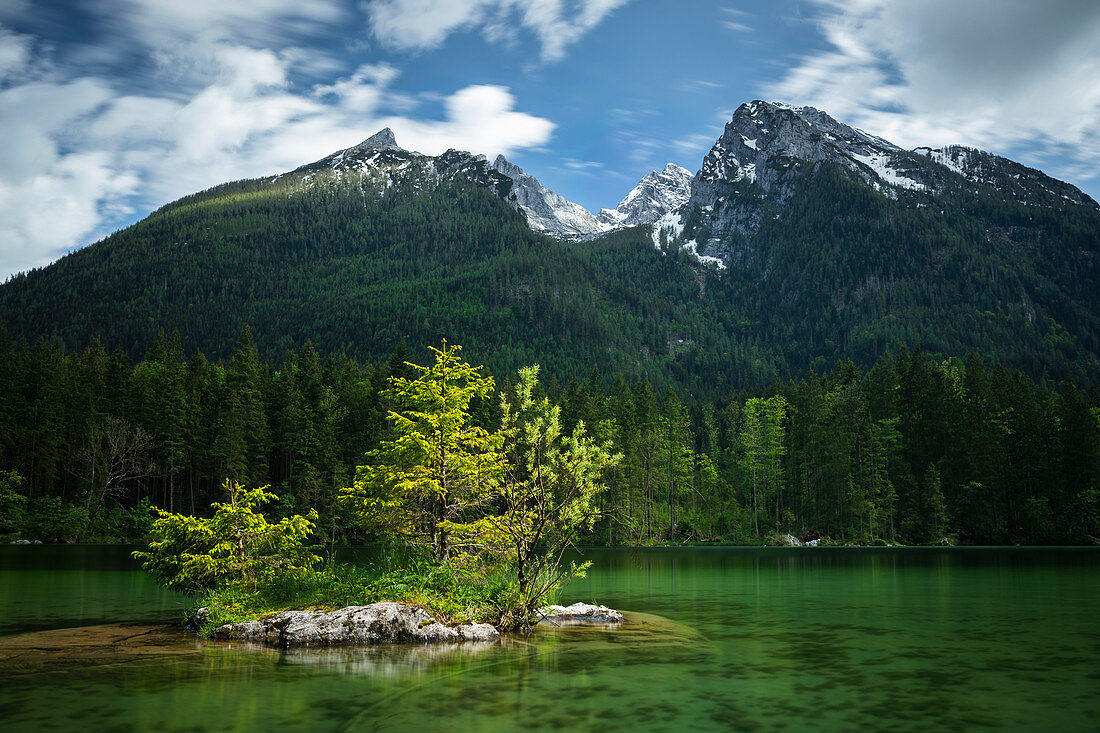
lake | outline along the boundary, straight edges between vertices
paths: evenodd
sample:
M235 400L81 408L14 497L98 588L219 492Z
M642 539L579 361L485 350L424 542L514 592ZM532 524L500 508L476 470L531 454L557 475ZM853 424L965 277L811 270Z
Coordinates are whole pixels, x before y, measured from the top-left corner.
M602 549L583 552L595 564L587 579L575 581L561 599L595 601L627 611L628 623L620 630L577 628L542 631L486 647L426 647L286 653L196 642L184 635L153 653L36 665L37 656L58 653L55 629L118 622L158 622L180 617L188 600L154 587L121 547L4 546L0 548L0 636L39 632L37 646L17 658L0 659L0 726L5 730L358 730L477 731L589 729L643 731L728 730L1096 730L1100 725L1100 550L1083 548L803 549L754 548Z

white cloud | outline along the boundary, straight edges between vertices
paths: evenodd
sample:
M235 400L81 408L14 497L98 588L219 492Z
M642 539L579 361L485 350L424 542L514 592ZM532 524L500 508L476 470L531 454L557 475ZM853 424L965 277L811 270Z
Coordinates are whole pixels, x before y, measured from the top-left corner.
M99 81L84 79L62 84L39 81L13 86L0 92L0 126L4 131L4 155L0 156L0 175L18 183L55 164L60 154L61 144L67 141L67 133L77 120L93 112L110 99L111 93L107 85Z
M8 274L44 264L62 254L102 222L104 202L115 202L135 191L138 181L132 173L116 172L110 164L110 156L100 153L81 153L57 157L40 172L16 181L0 176L0 221L4 222L5 236L0 239L0 260Z
M730 30L741 33L753 32L754 28L747 24L746 20L750 14L742 10L728 7L721 7L720 12L721 22L724 27Z
M961 143L1012 155L1039 165L1047 148L1061 145L1074 161L1049 171L1059 175L1090 173L1096 178L1100 157L1100 4L1087 0L1049 0L1040 4L1026 0L925 0L920 3L894 3L887 0L816 0L821 12L820 30L830 48L801 58L781 81L765 88L771 97L822 108L832 115L905 146Z
M172 40L190 39L199 36L256 43L281 42L294 33L307 33L316 27L345 19L348 15L345 4L339 0L84 0L100 26L117 25L130 33L134 39L153 47L162 47Z
M478 29L490 41L514 42L516 27L522 28L534 34L540 41L543 61L555 61L563 57L567 47L577 41L627 0L575 0L571 3L560 0L370 0L362 5L369 16L373 33L382 42L399 49L420 50L437 47L453 32Z
M16 33L0 25L0 82L21 73L28 67L31 57L33 38L28 35Z
M351 77L339 80L329 85L320 85L314 89L314 96L323 99L330 96L339 100L340 105L349 111L370 112L378 105L387 85L398 75L398 71L389 64L374 64L360 66Z
M106 234L125 215L150 209L183 195L226 181L285 171L356 143L385 125L393 128L402 146L434 154L452 147L490 154L540 146L549 140L554 123L516 110L514 97L506 86L470 85L442 98L443 119L427 120L407 116L409 107L426 103L390 90L398 70L385 64L360 67L350 76L304 90L294 90L287 81L293 57L202 37L193 43L175 46L159 60L188 80L160 94L120 93L108 80L91 77L63 80L51 72L0 91L0 127L5 131L5 154L0 156L0 219L6 231L0 242L0 276L48 263L59 254Z
M575 171L587 173L602 170L604 166L603 162L582 160L566 157L561 159L561 163L564 168Z
M672 141L671 146L678 156L685 157L698 154L699 157L713 146L717 137L715 134L701 133L693 133L685 136L679 139Z
M445 101L446 121L422 121L405 118L385 118L382 122L393 129L401 146L430 154L438 154L449 148L458 148L488 155L499 153L507 155L520 148L536 147L549 141L555 124L548 120L513 110L514 98L506 87L487 85L473 85L460 90Z

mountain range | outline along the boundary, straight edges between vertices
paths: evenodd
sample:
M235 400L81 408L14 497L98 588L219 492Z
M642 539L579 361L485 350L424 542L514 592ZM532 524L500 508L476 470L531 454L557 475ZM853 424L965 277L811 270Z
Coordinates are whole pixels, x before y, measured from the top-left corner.
M903 343L954 357L976 347L1038 377L1095 380L1100 373L1100 206L1077 188L1005 158L963 147L905 149L839 122L814 108L756 101L739 106L695 174L674 164L648 174L613 208L594 213L562 197L511 162L453 150L433 157L402 149L390 129L289 173L219 186L170 203L144 220L45 268L19 275L0 287L0 316L14 338L53 338L76 350L97 338L136 354L148 347L158 329L178 329L186 345L224 356L247 321L260 347L275 352L312 340L326 352L379 360L402 341L417 349L445 337L462 343L495 371L539 360L558 379L599 368L700 388L751 385L851 358L867 365L883 350Z

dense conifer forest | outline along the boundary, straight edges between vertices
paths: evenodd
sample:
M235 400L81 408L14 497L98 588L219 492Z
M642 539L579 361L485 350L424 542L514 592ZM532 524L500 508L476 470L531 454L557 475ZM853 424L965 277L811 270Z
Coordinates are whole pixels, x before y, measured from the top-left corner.
M882 355L865 373L849 360L793 380L774 380L767 389L703 399L594 367L585 379L545 382L546 393L560 405L567 430L581 420L596 439L609 440L624 459L609 473L601 520L584 542L615 545L678 542L767 542L777 533L855 543L1088 543L1100 535L1100 391L1083 392L1073 382L1042 383L973 352L963 361L933 359L920 350L903 347ZM270 513L279 517L316 507L323 536L332 541L369 541L336 499L353 480L356 465L388 435L386 389L392 376L411 376L407 361L423 364L428 355L400 350L385 361L363 365L347 357L321 357L309 341L277 363L261 359L249 329L244 329L229 360L210 360L198 351L186 355L178 334L160 334L139 362L97 344L66 354L49 341L14 344L4 331L0 342L0 532L28 539L94 541L138 539L153 520L150 507L200 514L222 495L226 477L252 486L267 485L281 498ZM499 398L495 395L471 405L476 422L493 429L501 421ZM498 390L510 391L516 374L498 373Z

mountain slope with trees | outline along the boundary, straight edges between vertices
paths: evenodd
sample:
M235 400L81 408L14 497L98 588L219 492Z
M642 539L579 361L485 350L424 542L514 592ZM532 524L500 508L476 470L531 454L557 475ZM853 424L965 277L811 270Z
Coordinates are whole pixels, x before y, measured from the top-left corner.
M1093 384L1100 373L1100 208L1073 187L995 156L959 149L906 151L838 123L817 110L754 103L742 106L694 178L689 203L653 227L626 228L587 242L564 242L533 232L511 198L513 181L480 157L453 150L434 158L399 149L389 134L277 177L231 183L179 200L109 238L0 286L0 315L14 340L44 338L77 352L96 340L135 356L147 352L158 329L178 330L184 348L226 359L246 323L262 356L275 360L310 339L321 354L343 354L367 363L384 360L401 343L420 349L446 338L464 344L468 357L500 375L538 362L546 379L562 382L585 375L592 367L712 396L730 389L759 389L778 376L789 379L847 358L868 369L885 350L904 344L943 356L961 357L974 348L1034 377Z

